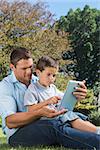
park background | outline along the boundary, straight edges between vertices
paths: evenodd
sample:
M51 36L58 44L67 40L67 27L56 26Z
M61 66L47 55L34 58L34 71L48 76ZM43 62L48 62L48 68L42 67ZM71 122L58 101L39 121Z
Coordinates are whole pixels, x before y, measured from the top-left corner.
M0 0L0 80L8 74L10 73L9 68L9 55L13 47L22 46L30 49L33 55L34 65L39 58L44 55L48 55L53 57L59 60L60 64L59 73L57 77L56 84L59 89L63 91L65 90L67 84L70 79L81 80L86 80L86 84L88 88L88 93L86 99L76 105L75 109L89 116L92 122L96 125L100 125L100 80L100 5L99 0L84 0L84 4L82 0L76 2L73 0L68 1L62 0L63 1L57 0L52 1L48 0L36 1L37 0L31 1L29 0L25 1L21 0L17 1L9 0ZM1 124L1 118L0 120L0 126Z

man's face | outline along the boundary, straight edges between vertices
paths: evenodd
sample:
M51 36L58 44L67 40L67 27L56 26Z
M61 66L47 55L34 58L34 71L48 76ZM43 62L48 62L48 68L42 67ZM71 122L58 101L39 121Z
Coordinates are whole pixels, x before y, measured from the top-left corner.
M23 83L27 85L29 84L32 77L33 62L32 58L28 58L30 59L22 59L17 62L16 67L15 66L11 64L11 68L14 72L15 75L17 79L18 80Z
M39 83L40 81L41 85L48 87L46 86L50 86L50 84L53 84L56 78L56 77L58 70L57 68L50 67L46 67L45 70L42 71L42 72L39 70L36 71L39 78Z

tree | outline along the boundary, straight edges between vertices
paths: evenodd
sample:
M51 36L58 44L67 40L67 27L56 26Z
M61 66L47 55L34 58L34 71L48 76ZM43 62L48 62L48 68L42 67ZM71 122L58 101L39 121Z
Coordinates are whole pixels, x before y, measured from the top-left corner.
M32 5L30 3L22 1L15 1L11 3L6 0L0 0L0 46L5 50L6 50L10 47L14 45L20 45L20 38L21 40L24 36L25 37L27 41L28 40L32 38L30 37L34 34L35 37L36 32L46 27L50 22L52 18L52 14L47 10L46 11L46 6L45 4L41 2L37 2L36 4ZM24 46L24 43L23 44ZM31 44L30 45L31 47Z
M87 80L87 84L92 87L95 83L96 82L100 82L99 74L100 58L100 11L96 9L92 9L88 6L86 5L83 10L77 9L74 11L71 9L66 16L62 16L57 22L57 26L58 30L62 30L66 32L69 32L69 36L71 47L71 49L63 54L63 59L67 59L71 60L71 63L67 65L66 66L66 72L73 72L75 76L78 80L83 80L83 79Z
M2 59L0 61L0 65L2 69L0 73L0 79L5 76L5 75L7 71L9 61L9 55L11 51L12 47L18 46L22 46L27 48L31 50L35 61L41 56L46 55L52 56L58 59L61 59L61 54L66 48L67 50L68 43L68 39L67 41L66 35L58 35L52 27L51 25L53 22L53 16L48 10L48 8L46 4L42 2L37 2L33 5L27 2L21 1L8 2L7 0L0 0L0 55ZM6 65L7 67L5 70Z

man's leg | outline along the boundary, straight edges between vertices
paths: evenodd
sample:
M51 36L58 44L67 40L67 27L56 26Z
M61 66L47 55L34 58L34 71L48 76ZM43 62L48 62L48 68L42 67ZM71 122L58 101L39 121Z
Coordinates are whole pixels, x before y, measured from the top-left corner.
M96 134L86 132L82 132L73 128L66 126L67 125L63 126L59 125L58 121L50 121L44 120L41 120L34 122L26 126L25 126L16 132L9 140L9 144L12 146L16 146L20 145L25 146L29 146L48 145L48 146L52 145L56 145L60 146L61 145L65 147L77 149L85 149L92 150L94 146L95 147L98 149L99 149L100 136L99 136Z
M53 127L51 124L51 123L48 122L48 120L37 120L39 121L32 122L32 123L21 128L13 135L9 138L9 144L12 146L17 146L21 145L22 146L32 146L45 145L43 146L47 145L49 146L50 145L55 145L56 143L55 139L56 137Z

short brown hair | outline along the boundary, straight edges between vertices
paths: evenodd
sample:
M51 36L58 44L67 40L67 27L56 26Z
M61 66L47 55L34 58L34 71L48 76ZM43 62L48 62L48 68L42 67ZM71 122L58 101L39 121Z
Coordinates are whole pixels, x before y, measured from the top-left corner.
M52 67L57 68L59 64L58 65L58 61L53 58L52 58L48 56L44 56L42 57L41 57L38 61L36 65L36 69L40 69L38 70L42 71L47 67Z
M15 67L17 63L17 62L22 59L27 59L32 58L31 52L27 49L23 47L15 47L17 48L13 48L13 50L10 56L10 61Z

